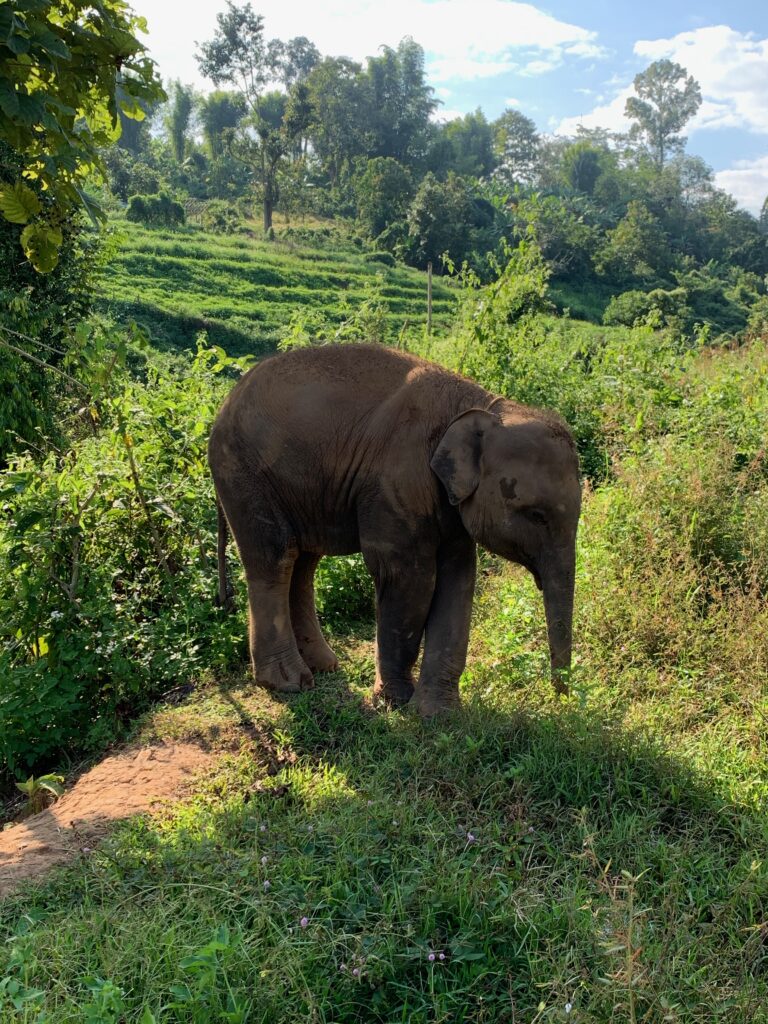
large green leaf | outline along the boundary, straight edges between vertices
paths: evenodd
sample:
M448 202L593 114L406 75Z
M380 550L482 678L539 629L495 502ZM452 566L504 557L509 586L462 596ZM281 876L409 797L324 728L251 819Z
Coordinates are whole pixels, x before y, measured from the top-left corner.
M42 223L35 223L27 226L22 233L21 238L22 246L27 257L38 272L43 273L49 273L56 267L63 238L61 229L55 226Z
M27 224L32 217L40 213L41 207L39 200L32 190L21 182L17 182L12 185L6 184L0 185L0 211L6 220L18 224Z

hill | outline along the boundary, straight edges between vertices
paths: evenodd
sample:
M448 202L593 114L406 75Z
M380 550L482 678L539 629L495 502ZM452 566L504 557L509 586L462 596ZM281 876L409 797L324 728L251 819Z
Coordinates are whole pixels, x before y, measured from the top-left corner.
M160 231L121 221L116 224L112 256L99 281L99 305L119 322L134 320L147 329L156 347L174 349L193 348L197 333L205 330L211 343L225 348L231 355L255 354L273 350L299 309L313 321L339 326L366 302L381 305L384 330L394 339L406 324L416 328L426 323L426 275L420 271L379 262L386 255L366 252L327 229L303 232L305 237L296 241L287 231L273 241L257 240L248 233L232 235L213 234L195 226ZM433 280L434 328L443 331L452 319L456 293L445 280Z

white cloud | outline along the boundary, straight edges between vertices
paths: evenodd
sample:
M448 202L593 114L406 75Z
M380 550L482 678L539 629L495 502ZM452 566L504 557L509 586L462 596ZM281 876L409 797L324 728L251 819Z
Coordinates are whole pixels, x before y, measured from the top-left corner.
M768 38L758 39L752 34L739 32L725 25L717 25L682 33L668 39L638 41L634 48L637 55L651 61L667 57L684 66L700 84L705 102L691 125L691 130L702 128L737 127L760 133L768 133Z
M608 103L600 104L583 114L563 119L557 125L555 133L559 135L575 135L578 127L591 128L603 128L616 132L626 131L631 123L624 117L624 110L626 99L635 92L631 86L625 88Z
M403 37L410 35L426 50L428 78L433 82L496 76L514 69L524 53L527 62L548 64L535 73L542 73L569 60L604 56L595 32L558 19L531 4L506 0L390 0L385 5L378 0L327 0L323 3L260 0L256 10L265 17L266 36L286 39L300 34L309 37L325 55L344 55L360 61L376 53L381 45L396 46ZM200 77L194 57L195 42L210 39L216 30L215 11L224 7L223 0L213 4L191 3L187 0L132 0L135 11L147 17L150 31L149 46L165 78L177 78L210 88Z
M439 123L447 122L458 118L462 118L465 116L465 112L457 109L451 109L439 108L433 113L432 120Z
M740 204L755 214L759 214L763 203L768 193L768 153L766 155L753 160L741 160L736 162L733 167L716 173L715 178L717 185L733 195Z
M668 58L682 65L700 83L703 100L700 110L689 126L688 131L722 128L744 129L757 133L768 133L768 39L757 39L751 34L738 32L725 25L705 27L682 33L668 39L642 40L635 43L634 52L648 63L663 58ZM564 119L557 128L559 134L572 134L580 123L588 127L602 127L617 131L626 130L629 124L623 114L625 101L634 91L631 83L611 81L619 88L611 102L598 105L581 116Z
M513 97L507 97L504 102L506 107L518 107L522 105L522 101L520 99Z

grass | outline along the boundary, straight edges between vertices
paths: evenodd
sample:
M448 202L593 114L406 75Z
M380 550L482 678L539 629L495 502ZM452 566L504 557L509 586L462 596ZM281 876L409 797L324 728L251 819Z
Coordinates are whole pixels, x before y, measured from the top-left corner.
M486 563L473 636L473 660L463 684L464 709L449 720L425 724L411 714L374 711L369 704L372 664L371 635L341 636L341 669L308 694L283 703L235 678L200 688L187 704L158 709L136 726L136 740L193 739L223 751L219 769L203 781L193 799L155 820L127 823L102 847L56 877L5 902L0 917L11 958L5 974L31 993L27 1018L5 1003L3 1020L250 1021L582 1021L764 1022L768 983L765 909L768 900L767 823L744 781L760 770L743 739L761 726L723 689L706 694L710 710L691 722L691 700L672 701L669 685L633 687L602 672L588 644L577 694L567 702L554 697L543 678L539 597L521 573Z
M426 323L426 276L421 272L403 267L388 267L372 261L367 253L340 237L324 238L322 248L277 237L275 241L256 240L247 233L230 236L208 233L193 225L174 231L149 229L123 221L116 223L117 236L111 258L101 277L99 304L119 322L134 320L145 327L157 348L194 349L197 334L205 329L211 343L225 348L231 355L258 354L273 350L286 333L292 316L299 311L315 310L333 324L339 324L374 293L385 307L386 328L393 338L407 325L418 330ZM437 278L433 286L434 329L440 333L452 320L456 292Z

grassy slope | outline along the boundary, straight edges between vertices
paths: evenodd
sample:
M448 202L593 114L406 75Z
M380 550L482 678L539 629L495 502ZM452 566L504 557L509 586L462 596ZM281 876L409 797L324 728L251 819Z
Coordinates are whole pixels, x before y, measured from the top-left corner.
M339 323L364 301L379 275L383 278L381 295L388 310L388 326L395 337L407 320L413 328L423 325L426 319L426 279L423 273L402 267L391 268L370 261L351 244L326 239L321 250L289 241L262 242L245 235L228 236L208 233L192 225L177 231L152 230L120 221L114 255L102 276L100 305L121 321L132 319L145 326L158 347L194 348L196 333L206 329L211 343L223 346L232 356L273 350L296 310L319 310L331 320ZM455 305L452 291L437 279L433 288L434 320L437 331L449 322Z

